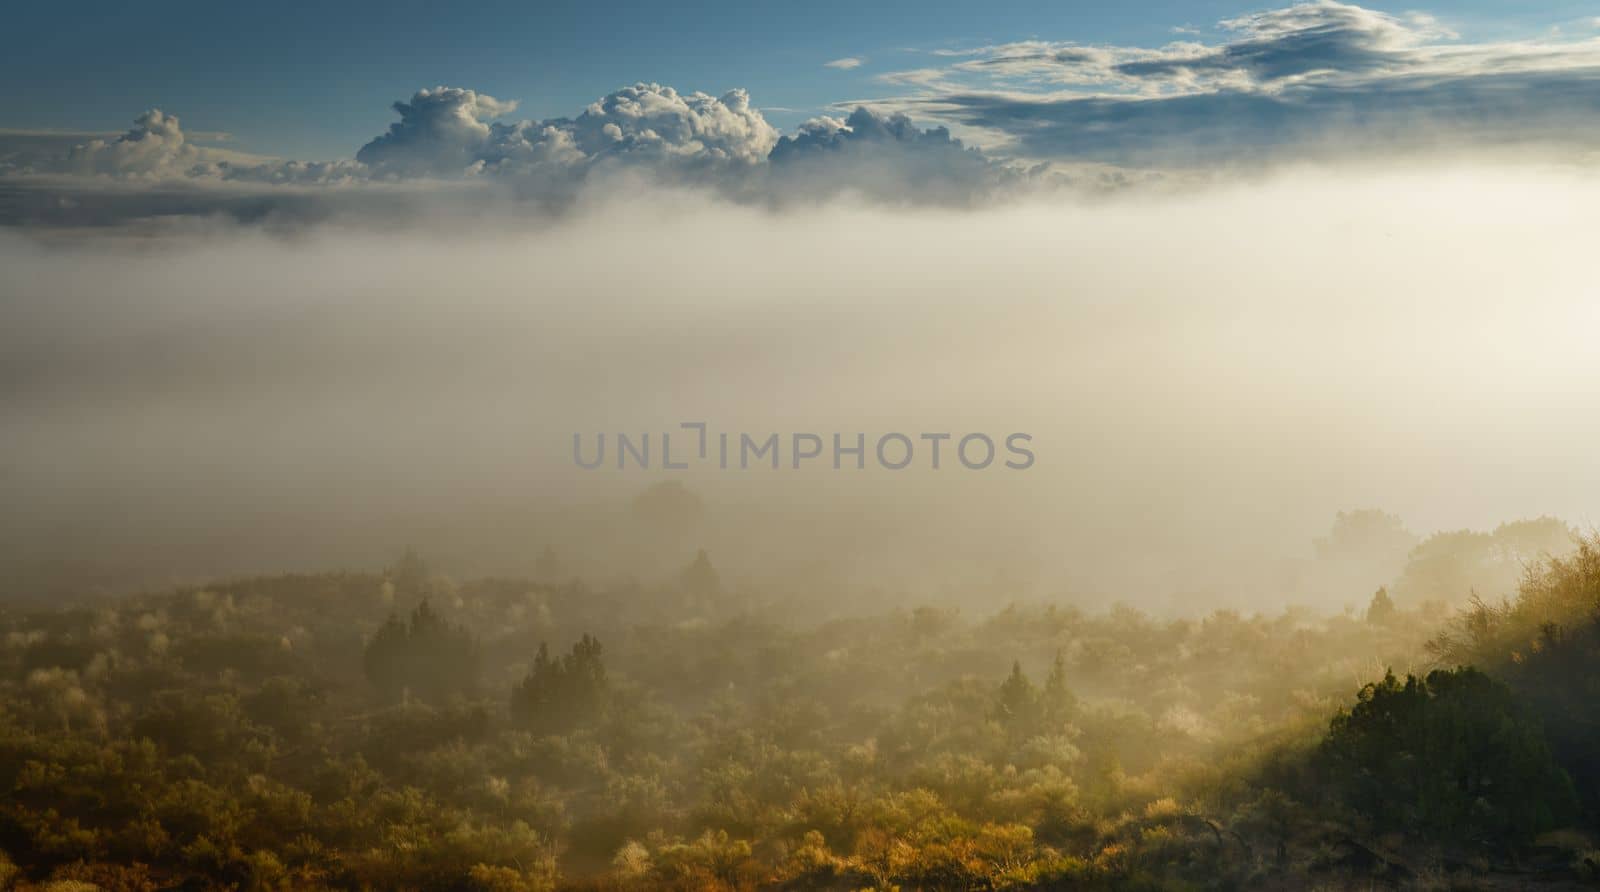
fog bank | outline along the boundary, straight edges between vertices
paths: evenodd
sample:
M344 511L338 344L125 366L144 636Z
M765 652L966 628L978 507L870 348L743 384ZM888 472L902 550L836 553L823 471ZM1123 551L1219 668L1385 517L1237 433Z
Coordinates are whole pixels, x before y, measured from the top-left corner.
M1119 600L1170 610L1307 601L1338 609L1371 591L1328 591L1307 560L1337 510L1382 506L1422 533L1550 514L1588 525L1600 467L1591 445L1600 426L1600 310L1588 257L1600 210L1600 185L1589 175L1523 165L1472 164L1447 169L1302 168L1256 182L1091 200L1058 196L975 210L890 209L839 202L775 212L674 192L591 197L560 218L441 212L383 228L329 225L278 232L202 220L158 236L127 228L41 240L19 230L0 237L0 479L6 595L28 595L58 576L88 587L309 567L377 565L412 543L455 572L521 572L550 544L592 579L652 578L707 548L727 577L753 587L877 587L884 591ZM785 443L780 469L582 470L572 462L572 434L675 432L687 421ZM884 433L1031 434L1032 468L875 468L870 445ZM793 432L865 434L868 469L789 468L788 439ZM677 478L704 502L703 512L651 517L629 507L641 490Z

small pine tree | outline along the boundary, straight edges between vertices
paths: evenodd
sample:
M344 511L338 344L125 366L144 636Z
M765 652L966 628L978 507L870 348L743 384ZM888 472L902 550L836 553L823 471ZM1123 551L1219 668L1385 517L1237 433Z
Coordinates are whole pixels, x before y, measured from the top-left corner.
M1380 587L1374 595L1366 612L1366 621L1373 624L1384 624L1390 621L1394 616L1396 609L1386 587Z
M1043 704L1047 719L1054 724L1067 721L1076 713L1077 701L1075 696L1067 685L1066 667L1063 653L1058 649L1053 660L1051 671L1044 686Z
M715 595L721 592L721 577L711 563L707 551L701 548L694 560L680 573L679 584L686 592L697 595Z
M563 732L592 719L603 711L609 700L609 684L602 658L602 646L594 636L584 634L567 655L558 660L551 659L546 644L542 643L526 677L512 692L510 707L514 717L528 726L550 733Z
M479 671L479 657L476 644L466 630L447 621L424 599L405 623L393 614L368 643L363 655L364 670L368 678L386 699L398 701L412 695L437 703L455 694L470 694L476 688Z
M1019 661L1014 661L1011 673L998 689L995 716L997 720L1015 734L1030 733L1038 718L1039 692L1021 669Z
M386 622L380 627L366 646L363 655L363 667L366 676L386 700L397 700L404 696L406 672L403 665L409 636L408 627L397 615L391 613Z

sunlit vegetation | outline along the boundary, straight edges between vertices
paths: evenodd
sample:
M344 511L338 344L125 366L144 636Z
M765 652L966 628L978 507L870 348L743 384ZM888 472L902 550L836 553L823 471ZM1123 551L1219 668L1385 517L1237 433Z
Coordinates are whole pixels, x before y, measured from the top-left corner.
M1014 604L984 617L935 606L795 624L738 605L703 552L660 591L603 592L557 578L558 554L542 554L545 581L443 579L412 554L385 572L272 577L54 609L13 609L0 616L0 888L462 889L1131 889L1515 887L1533 877L1575 884L1597 876L1600 814L1600 541L1588 540L1573 555L1532 564L1516 599L1449 614L1380 589L1362 611L1160 619L1124 606L1093 613L1057 605ZM1406 542L1380 515L1357 519L1330 554L1373 540L1388 553Z

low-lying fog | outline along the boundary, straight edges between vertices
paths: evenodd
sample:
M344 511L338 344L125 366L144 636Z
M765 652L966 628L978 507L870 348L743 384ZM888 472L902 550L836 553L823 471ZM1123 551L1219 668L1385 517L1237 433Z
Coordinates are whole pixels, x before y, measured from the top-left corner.
M1303 170L1253 182L1083 200L1053 198L957 212L832 204L772 212L679 193L592 200L555 219L494 213L385 225L337 223L286 231L199 222L176 233L0 234L0 559L5 596L35 595L60 581L112 590L220 575L385 564L410 543L452 574L525 573L547 544L596 582L665 575L706 547L726 580L779 591L842 586L942 597L1061 597L1174 611L1305 602L1336 610L1371 596L1318 578L1309 556L1339 510L1383 507L1420 534L1551 514L1587 527L1600 486L1600 297L1594 270L1600 180L1534 166ZM689 420L732 435L780 433L781 468L660 470L660 432L673 431L674 460L690 451ZM651 432L652 469L576 468L571 437ZM973 472L950 459L929 470L922 432L987 433L1002 449L993 466ZM704 510L632 504L646 487L675 478L704 501ZM872 445L888 432L905 432L918 450L908 471L879 468ZM831 470L832 433L867 434L867 470ZM790 470L791 434L815 432L829 442L822 458ZM1005 436L1030 433L1033 467L1006 469Z

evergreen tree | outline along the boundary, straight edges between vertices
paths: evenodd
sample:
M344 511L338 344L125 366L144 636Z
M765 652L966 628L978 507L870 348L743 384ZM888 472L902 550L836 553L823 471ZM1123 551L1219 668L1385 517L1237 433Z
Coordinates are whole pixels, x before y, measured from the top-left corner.
M392 614L368 644L363 655L365 674L386 699L397 701L411 695L430 702L440 702L452 695L473 693L478 681L479 661L476 644L466 630L447 621L424 599L405 623Z
M1053 660L1051 671L1044 686L1043 705L1046 719L1053 724L1059 724L1070 720L1076 712L1077 700L1067 684L1066 666L1063 653L1058 649Z
M1389 622L1395 614L1395 607L1386 587L1380 587L1374 595L1370 603L1365 616L1367 622L1380 625Z
M1038 690L1021 670L1020 661L1014 661L1011 673L998 689L995 713L995 718L1015 736L1023 736L1032 733L1037 723L1040 701Z
M711 563L707 552L703 548L697 552L696 558L680 573L679 584L689 594L711 596L721 593L721 583L720 576Z
M609 699L609 684L602 658L602 647L598 639L586 634L572 648L570 653L557 660L551 658L546 644L542 643L524 680L513 690L510 705L513 716L526 725L547 733L562 733L601 714Z
M1577 808L1572 783L1552 757L1540 725L1505 686L1473 668L1433 671L1425 679L1408 675L1402 684L1391 672L1381 682L1364 687L1354 708L1334 718L1321 752L1338 798L1380 832L1404 831L1440 841L1484 843L1496 847L1521 844L1571 818Z

